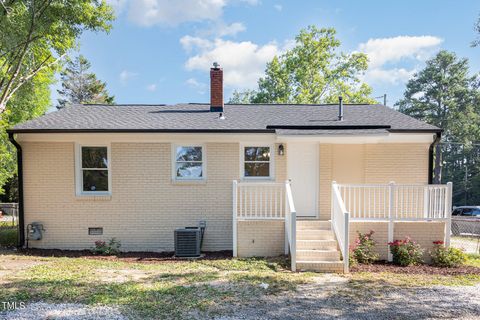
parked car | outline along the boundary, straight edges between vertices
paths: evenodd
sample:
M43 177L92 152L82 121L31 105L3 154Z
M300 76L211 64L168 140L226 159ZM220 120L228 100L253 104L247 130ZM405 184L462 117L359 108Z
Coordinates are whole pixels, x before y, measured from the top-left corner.
M480 236L480 206L463 206L454 208L452 215L452 225L451 230L453 235L463 235Z

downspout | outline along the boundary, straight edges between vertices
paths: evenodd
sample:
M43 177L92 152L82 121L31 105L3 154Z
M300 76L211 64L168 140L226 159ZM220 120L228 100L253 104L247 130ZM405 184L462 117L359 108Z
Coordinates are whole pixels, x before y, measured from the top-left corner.
M24 205L23 182L23 167L22 148L15 139L13 132L8 132L9 141L14 145L17 151L17 165L18 187L19 213L18 220L19 218L19 227L18 244L19 249L24 246L25 238L24 210Z
M441 139L441 132L437 132L435 135L435 138L429 149L429 163L428 180L428 184L433 184L434 172L434 154L436 150L436 148L439 143Z

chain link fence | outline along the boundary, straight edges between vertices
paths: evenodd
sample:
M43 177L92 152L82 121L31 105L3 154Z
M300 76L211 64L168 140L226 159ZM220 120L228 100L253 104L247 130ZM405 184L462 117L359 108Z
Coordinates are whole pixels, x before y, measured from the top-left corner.
M0 247L12 247L17 245L18 235L18 203L0 203Z
M465 253L476 254L480 254L480 219L474 218L470 218L452 217L451 228L451 246L457 248L461 249L465 251Z

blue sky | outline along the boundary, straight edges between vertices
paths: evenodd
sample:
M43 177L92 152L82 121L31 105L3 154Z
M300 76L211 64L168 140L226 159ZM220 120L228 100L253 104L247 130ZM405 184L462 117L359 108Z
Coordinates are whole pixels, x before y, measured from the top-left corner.
M225 74L225 91L228 99L233 89L255 88L258 77L262 75L265 65L273 56L286 50L300 29L312 24L322 27L335 27L344 52L365 51L370 57L370 68L364 78L373 88L375 97L388 93L388 104L394 104L401 96L406 82L413 73L424 66L424 61L441 49L453 50L460 56L469 58L473 72L480 71L480 48L471 48L470 43L475 37L473 26L480 12L480 0L447 1L439 0L366 1L348 0L324 1L209 0L108 0L115 8L118 17L110 34L87 33L82 36L80 51L92 62L92 69L99 78L107 82L110 93L115 95L117 103L154 103L209 102L209 69L212 62L217 61L223 66Z

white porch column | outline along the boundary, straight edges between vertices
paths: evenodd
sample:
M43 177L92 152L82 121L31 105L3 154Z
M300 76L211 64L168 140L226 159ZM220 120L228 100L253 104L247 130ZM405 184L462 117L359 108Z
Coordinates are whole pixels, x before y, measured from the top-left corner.
M393 242L394 232L394 219L393 215L394 215L393 209L394 203L395 187L395 183L396 182L392 181L389 184L389 194L388 215L388 243ZM390 251L390 248L387 244L388 248L388 261L393 261L393 257Z
M232 200L233 198L232 205L232 242L233 257L237 257L237 247L238 243L237 238L237 210L238 206L237 193L238 183L235 179L233 182L232 193Z
M451 224L452 202L452 189L453 185L452 182L448 182L447 185L446 197L445 202L445 215L446 219L445 226L445 247L450 247L451 228Z

